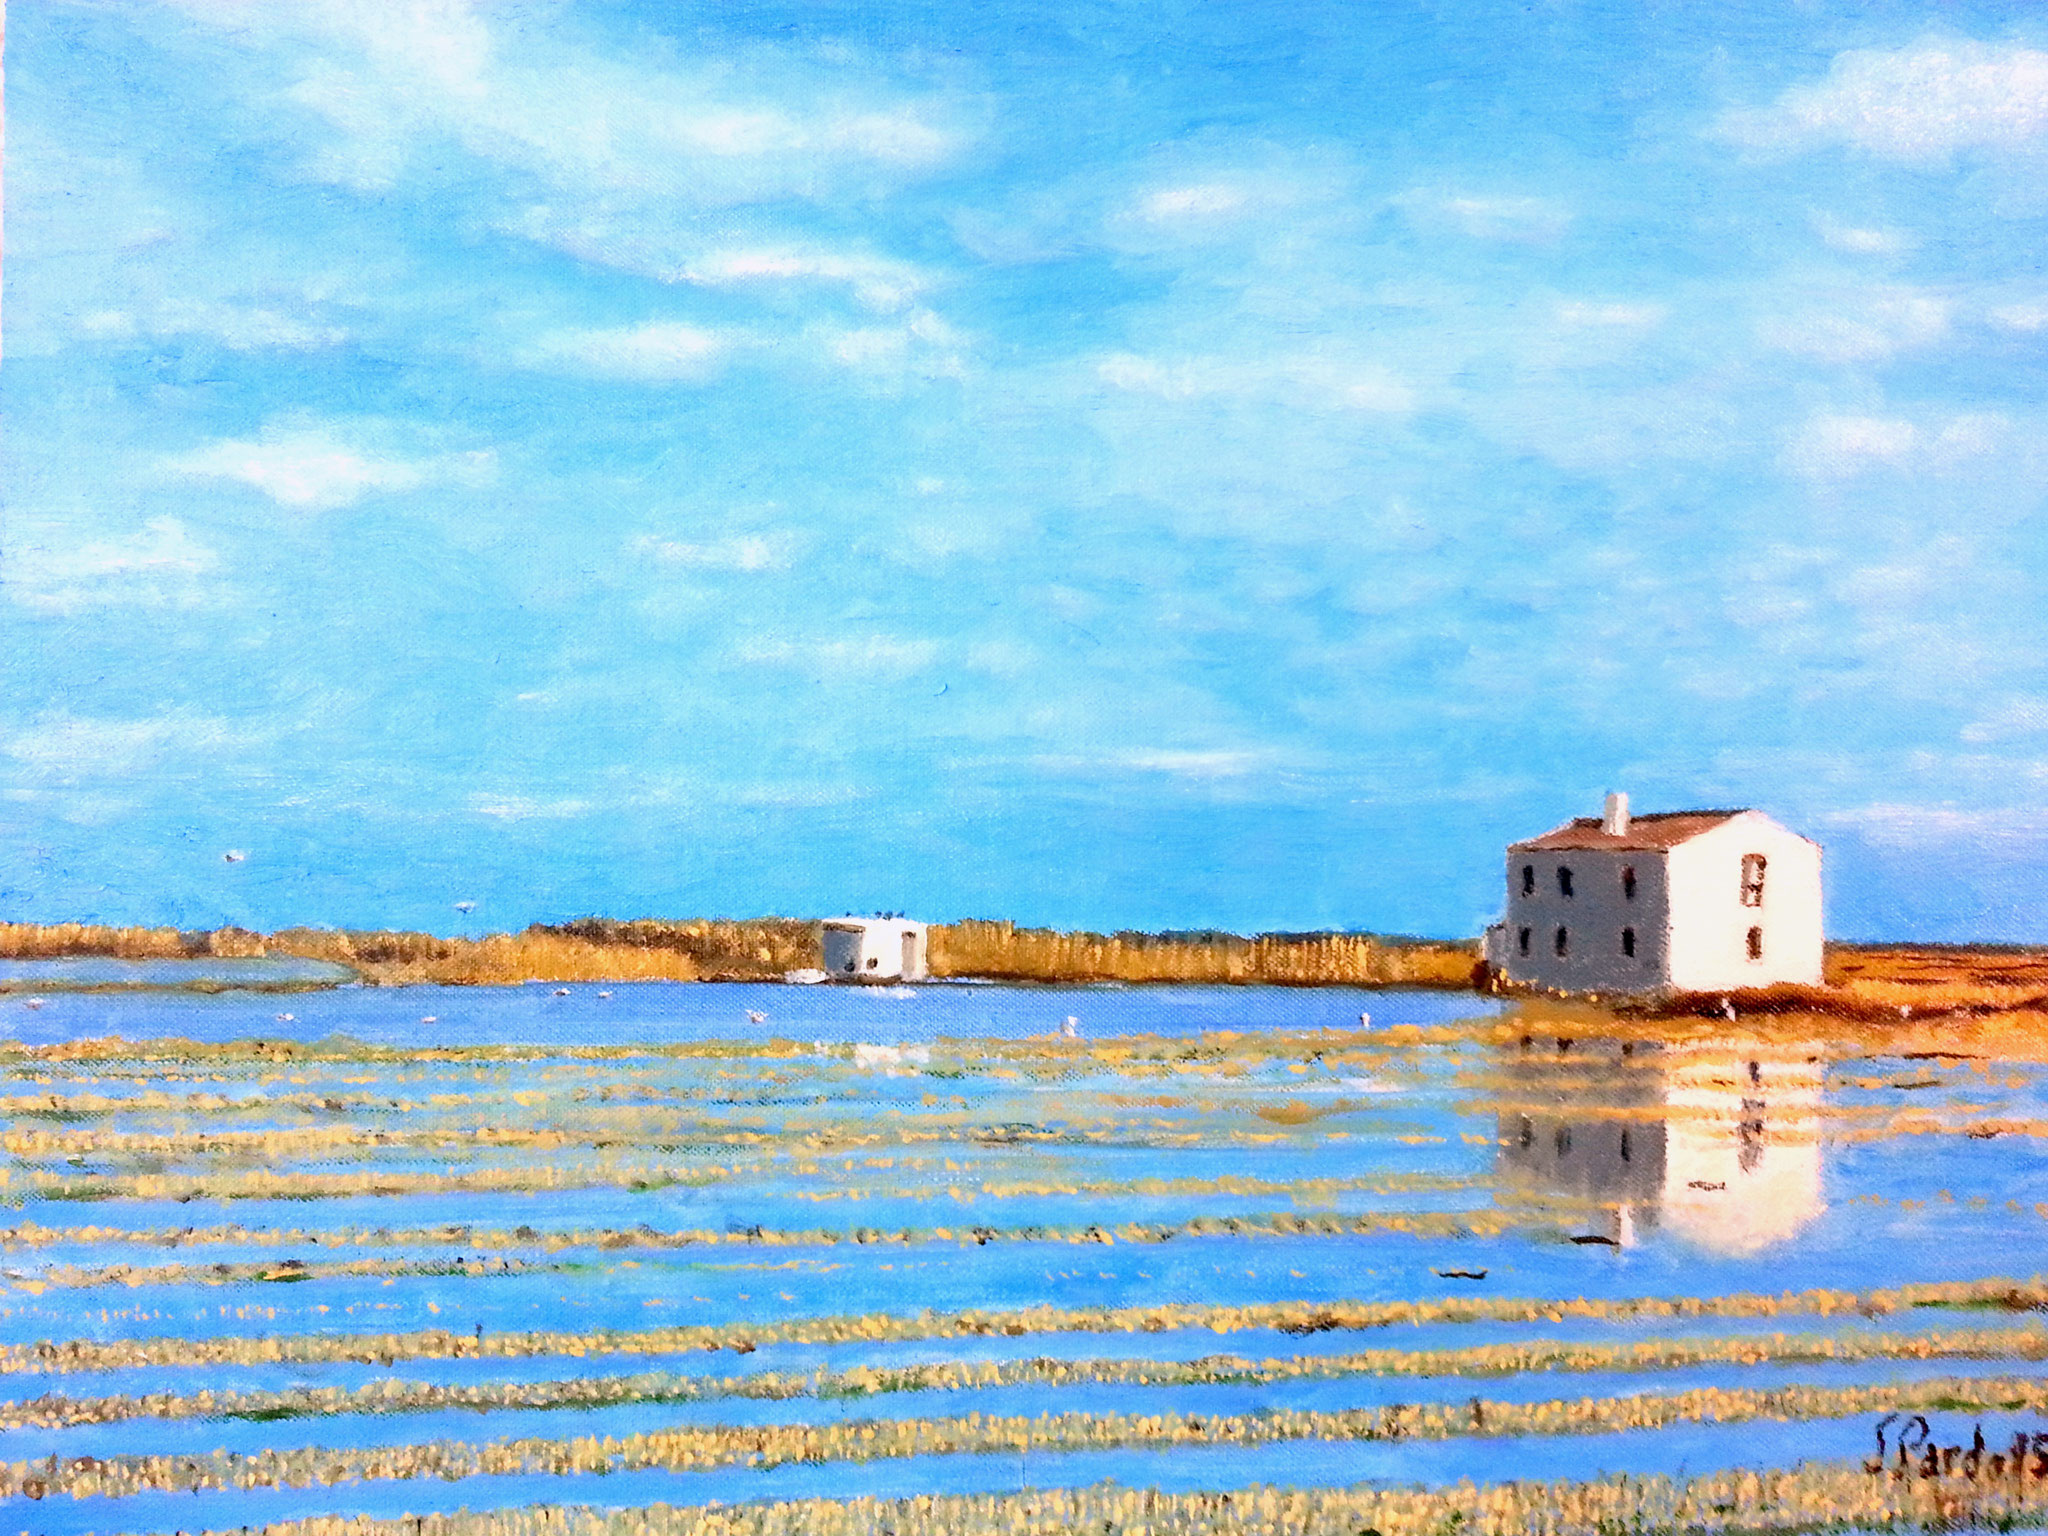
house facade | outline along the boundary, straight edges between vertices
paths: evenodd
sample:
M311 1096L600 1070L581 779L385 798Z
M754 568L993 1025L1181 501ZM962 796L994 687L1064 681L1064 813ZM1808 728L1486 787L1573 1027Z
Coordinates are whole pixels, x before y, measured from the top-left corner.
M830 979L838 981L918 981L928 979L927 924L900 917L848 917L829 919L822 924L824 970Z
M1783 984L1819 985L1822 978L1821 849L1755 809L1711 810L1631 815L1625 795L1609 795L1604 816L1580 818L1507 849L1506 920L1487 931L1487 960L1495 972L1512 982L1561 992L1629 994L1729 991Z

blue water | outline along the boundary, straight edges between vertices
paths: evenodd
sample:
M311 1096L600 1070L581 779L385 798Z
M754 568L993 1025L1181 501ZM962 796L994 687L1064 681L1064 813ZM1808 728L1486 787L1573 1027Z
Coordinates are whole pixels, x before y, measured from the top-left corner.
M345 967L290 955L241 958L133 959L93 956L69 956L41 959L0 959L0 983L20 992L30 987L57 989L85 987L162 988L208 985L235 988L294 986L334 986L355 981L355 973ZM34 1007L22 1002L23 1011L39 1012L51 1002L41 998Z
M0 1059L0 1128L11 1136L0 1219L57 1239L0 1243L0 1342L709 1326L733 1342L778 1321L856 1315L1504 1298L1700 1297L2048 1274L2048 1142L1967 1132L2048 1119L2043 1069L1861 1058L1820 1043L1747 1036L1619 1050L1461 994L1236 988L626 985L487 989L350 987L284 996L131 991L0 998L3 1032L26 1044L118 1036L134 1051L66 1060ZM24 1505L0 1514L42 1531L228 1526L324 1511L413 1511L542 1499L620 1503L1124 1481L1171 1488L1239 1483L1689 1470L1861 1451L1868 1424L1703 1426L1542 1442L1286 1447L940 1460L675 1476L496 1480ZM1049 1411L1143 1412L1618 1395L1705 1385L1875 1382L2039 1371L2027 1361L1943 1361L1496 1378L1363 1377L1255 1388L1022 1387L870 1398L243 1422L124 1423L8 1436L7 1458L117 1454L140 1444L183 1451L620 1432L666 1424ZM2042 1319L1987 1309L1823 1318L1794 1311L1772 1318L1441 1322L1291 1337L1268 1330L1050 1333L567 1357L37 1372L0 1376L0 1398L426 1380L529 1381L663 1369L720 1376L955 1359L1284 1357L1487 1342L2008 1326ZM332 1059L297 1061L180 1054L148 1041L326 1041ZM511 1059L374 1059L378 1051L484 1044L522 1047ZM553 1188L394 1191L418 1176L551 1181ZM211 1264L275 1266L289 1257L308 1267L293 1284L210 1276ZM234 1136L264 1130L345 1137L253 1150ZM559 1143L495 1145L480 1131L545 1131ZM1332 1231L1272 1230L1298 1217L1337 1220ZM353 1275L332 1266L361 1259L400 1267Z
M1085 1038L1138 1033L1185 1036L1208 1030L1356 1028L1362 1011L1382 1024L1436 1024L1492 1014L1498 1005L1470 994L1244 987L1019 987L935 983L893 988L724 983L626 983L567 986L538 983L514 987L348 987L281 998L91 994L52 996L38 1010L0 999L0 1013L13 1037L33 1043L112 1035L135 1040L171 1036L216 1042L248 1038L311 1041L335 1034L392 1046L663 1042L744 1039L881 1043L928 1042L947 1037L1008 1039L1057 1033L1071 1016ZM237 967L316 963L263 960L190 962L208 975L232 974ZM10 965L177 967L188 962L12 961Z

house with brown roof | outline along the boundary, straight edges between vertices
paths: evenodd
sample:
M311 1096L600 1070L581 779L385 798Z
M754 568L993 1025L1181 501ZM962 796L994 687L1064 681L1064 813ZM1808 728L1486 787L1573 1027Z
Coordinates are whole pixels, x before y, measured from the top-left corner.
M1820 985L1822 970L1821 848L1754 809L1703 810L1631 815L1626 794L1611 794L1602 817L1579 818L1506 850L1506 919L1488 930L1485 952L1493 971L1512 982L1561 992L1631 994L1728 991L1781 984Z

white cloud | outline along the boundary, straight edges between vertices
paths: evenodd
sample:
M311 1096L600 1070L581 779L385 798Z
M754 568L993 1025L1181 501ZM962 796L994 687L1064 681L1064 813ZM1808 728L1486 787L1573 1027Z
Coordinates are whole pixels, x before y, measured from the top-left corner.
M1716 125L1721 136L1758 148L1795 151L1838 143L1885 159L1908 163L1941 163L1963 149L2011 150L2028 146L2048 132L2048 54L2023 47L1959 40L1925 42L1899 50L1850 50L1836 56L1824 80L1790 87L1770 107L1730 111Z
M1161 189L1141 198L1138 207L1139 216L1154 222L1201 220L1236 214L1244 210L1250 200L1244 187L1221 182L1212 182Z
M139 313L116 310L95 311L81 318L79 332L96 339L125 340L144 335L155 337L202 336L238 352L271 349L306 351L340 345L349 338L347 330L271 306L181 300L165 302Z
M1284 150L1271 144L1217 141L1192 156L1181 146L1160 145L1122 188L1100 187L1101 203L1091 194L1057 212L1058 197L1036 204L1037 215L1068 221L1067 237L1105 238L1113 248L1135 252L1177 251L1184 256L1203 248L1244 247L1286 261L1338 228L1355 234L1360 213L1359 168L1349 156L1307 146Z
M1034 756L1030 761L1039 769L1064 774L1099 775L1105 773L1150 775L1190 784L1233 784L1258 775L1286 768L1293 761L1286 754L1269 748L1130 748L1098 754L1051 753Z
M870 791L855 785L793 782L769 783L728 787L723 792L725 798L738 805L801 808L819 808L857 803L868 797Z
M1824 242L1831 248L1845 253L1859 255L1890 255L1902 253L1914 243L1904 232L1887 228L1848 225L1822 213L1814 218L1815 227Z
M1526 244L1548 244L1560 238L1572 223L1572 212L1551 200L1529 195L1475 195L1417 188L1392 200L1419 223L1448 225L1474 238Z
M1579 301L1560 304L1557 311L1558 320L1567 326L1582 327L1645 328L1661 323L1669 312L1662 304L1615 302L1600 303Z
M1876 844L1910 848L1933 846L2037 844L2048 838L2048 812L2036 807L1991 809L1889 802L1880 802L1838 812L1824 818L1834 824L1853 826Z
M151 520L141 531L128 537L68 546L58 542L65 529L19 529L9 556L7 589L16 602L46 611L71 612L85 607L120 605L187 606L199 600L203 588L198 579L218 568L217 552L195 540L178 519L164 517Z
M1760 329L1761 339L1774 348L1832 363L1880 361L1901 352L1930 346L1949 334L1953 305L1946 298L1906 288L1847 294L1828 309L1815 308L1767 320Z
M965 664L970 669L1003 678L1023 678L1039 670L1044 664L1042 656L1031 647L1012 640L996 639L977 642L969 646L965 654Z
M1995 414L1958 415L1936 428L1903 418L1854 415L1815 416L1797 433L1786 453L1786 463L1799 474L1818 479L1846 478L1880 468L1947 470L1992 451L2008 434L2008 420Z
M1153 749L1127 751L1116 755L1113 761L1119 766L1138 771L1160 773L1175 777L1207 780L1241 777L1271 765L1274 759L1268 751Z
M662 564L696 569L756 572L786 569L792 563L795 541L786 535L753 535L735 536L707 543L692 543L648 537L634 541L634 550Z
M938 280L931 269L872 250L838 248L795 229L815 221L790 205L870 206L957 158L983 108L953 87L929 85L929 70L907 54L867 55L852 47L735 47L723 52L671 51L636 34L633 47L598 41L601 22L580 23L560 7L495 6L486 0L420 0L397 7L339 0L172 0L240 47L253 91L280 108L271 130L299 151L305 173L366 193L430 199L469 229L482 225L604 267L678 284L758 292L786 313L790 286L839 290L801 300L812 307L841 298L872 313L896 315L922 302ZM682 328L560 333L519 351L520 362L657 383L702 378L744 338L728 334L716 348ZM850 338L846 366L949 374L959 360L918 358L917 339ZM268 345L313 345L319 327L293 334L274 304ZM753 339L771 344L773 328L759 326Z
M779 641L756 641L743 644L737 653L742 660L753 663L796 667L842 674L852 679L862 675L911 673L927 667L937 658L939 647L935 641L875 635L843 640Z
M53 712L22 726L0 743L0 750L44 778L115 777L147 771L174 757L212 751L235 738L229 723L217 717L172 713L137 719L76 716Z
M961 378L966 375L965 338L932 310L917 310L903 325L821 328L817 334L827 357L840 366L861 374L899 378L912 375L927 378Z
M1991 318L1999 327L2017 333L2031 335L2048 329L2048 300L2002 306L1991 311Z
M1168 362L1136 354L1115 354L1097 361L1094 373L1104 383L1124 392L1153 395L1173 402L1248 396L1284 397L1323 408L1394 414L1406 414L1417 407L1414 389L1379 363L1308 356L1288 359L1241 361L1227 358L1197 357Z
M2048 698L2023 697L2014 699L1961 728L1960 737L1966 744L1979 745L2007 740L2048 736Z
M564 365L581 372L640 382L680 382L702 380L714 374L733 344L728 337L683 323L650 322L638 326L560 331L543 336L526 354L526 361L539 366Z
M234 481L249 485L282 506L309 511L329 510L352 504L368 494L407 492L431 483L481 484L490 480L495 468L494 456L486 451L417 459L382 456L347 445L319 427L267 427L258 440L224 440L165 462L166 469L181 475Z
M884 312L901 309L932 285L930 276L912 263L870 255L814 250L762 248L713 252L689 261L672 278L703 286L724 287L774 283L819 282L846 285L862 305Z
M339 130L311 150L315 173L365 191L385 190L451 143L480 160L505 167L584 207L601 210L661 203L708 209L782 197L832 197L862 180L920 175L955 154L962 137L943 102L917 97L817 55L648 62L599 52L563 30L538 27L522 12L456 0L424 0L408 5L364 5L355 0L178 0L189 13L270 56L292 79L283 94Z
M474 814L504 821L574 819L588 814L593 808L590 802L579 799L543 800L525 796L477 794L472 796L469 803Z
M902 329L869 327L842 330L835 333L827 345L832 357L844 366L856 369L892 369L901 367L908 353L910 336Z

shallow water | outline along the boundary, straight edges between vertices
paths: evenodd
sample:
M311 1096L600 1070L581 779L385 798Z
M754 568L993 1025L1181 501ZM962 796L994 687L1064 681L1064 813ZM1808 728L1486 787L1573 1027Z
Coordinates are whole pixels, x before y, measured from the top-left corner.
M1900 1287L2029 1280L2048 1268L2048 1092L2039 1063L1901 1060L1764 1027L1713 1041L1597 1038L1576 1022L1450 994L1232 988L621 986L339 990L301 994L62 993L0 1000L6 1034L25 1047L114 1036L137 1045L64 1059L0 1053L0 1128L8 1133L0 1345L133 1341L155 1354L72 1369L26 1356L0 1379L0 1399L368 1387L392 1379L488 1386L663 1372L711 1377L1000 1360L1255 1360L1553 1341L1588 1347L1778 1335L1925 1340L1928 1358L1742 1361L1172 1387L1119 1381L970 1386L859 1397L339 1414L268 1422L200 1416L9 1432L7 1459L387 1445L632 1433L671 1424L786 1424L1056 1412L1207 1415L1490 1400L1504 1403L2041 1374L2030 1358L1954 1359L1941 1338L2042 1323L1982 1284L1957 1308ZM504 1502L698 1500L1078 1484L1108 1476L1159 1488L1547 1475L1773 1465L1864 1450L1878 1412L1713 1424L1711 1405L1658 1430L1603 1423L1580 1435L1336 1445L1114 1447L700 1472L342 1482L332 1487L7 1501L0 1525L52 1531L224 1527L319 1511L415 1512ZM1246 1307L1447 1304L1378 1326L1285 1334ZM1614 1315L1630 1299L1697 1302L1818 1290L1874 1294L1868 1315L1808 1297L1725 1315ZM535 1356L467 1358L418 1338L466 1338L556 1332ZM347 1362L316 1341L405 1337L391 1366ZM207 1047L247 1040L321 1042L319 1059L271 1059ZM667 1327L707 1329L703 1342L639 1349L630 1338ZM953 1313L1015 1317L1015 1334L960 1334ZM262 1362L270 1339L311 1340L314 1358ZM226 1361L180 1357L204 1340L233 1340ZM1592 1301L1558 1317L1500 1306ZM782 1336L835 1318L838 1338Z
M0 959L0 983L25 994L30 987L159 989L180 986L234 988L332 986L355 981L355 973L342 966L296 956L271 956L240 958L132 959L98 956L69 956L31 959ZM23 1006L34 1012L49 1006L49 998L23 999Z

